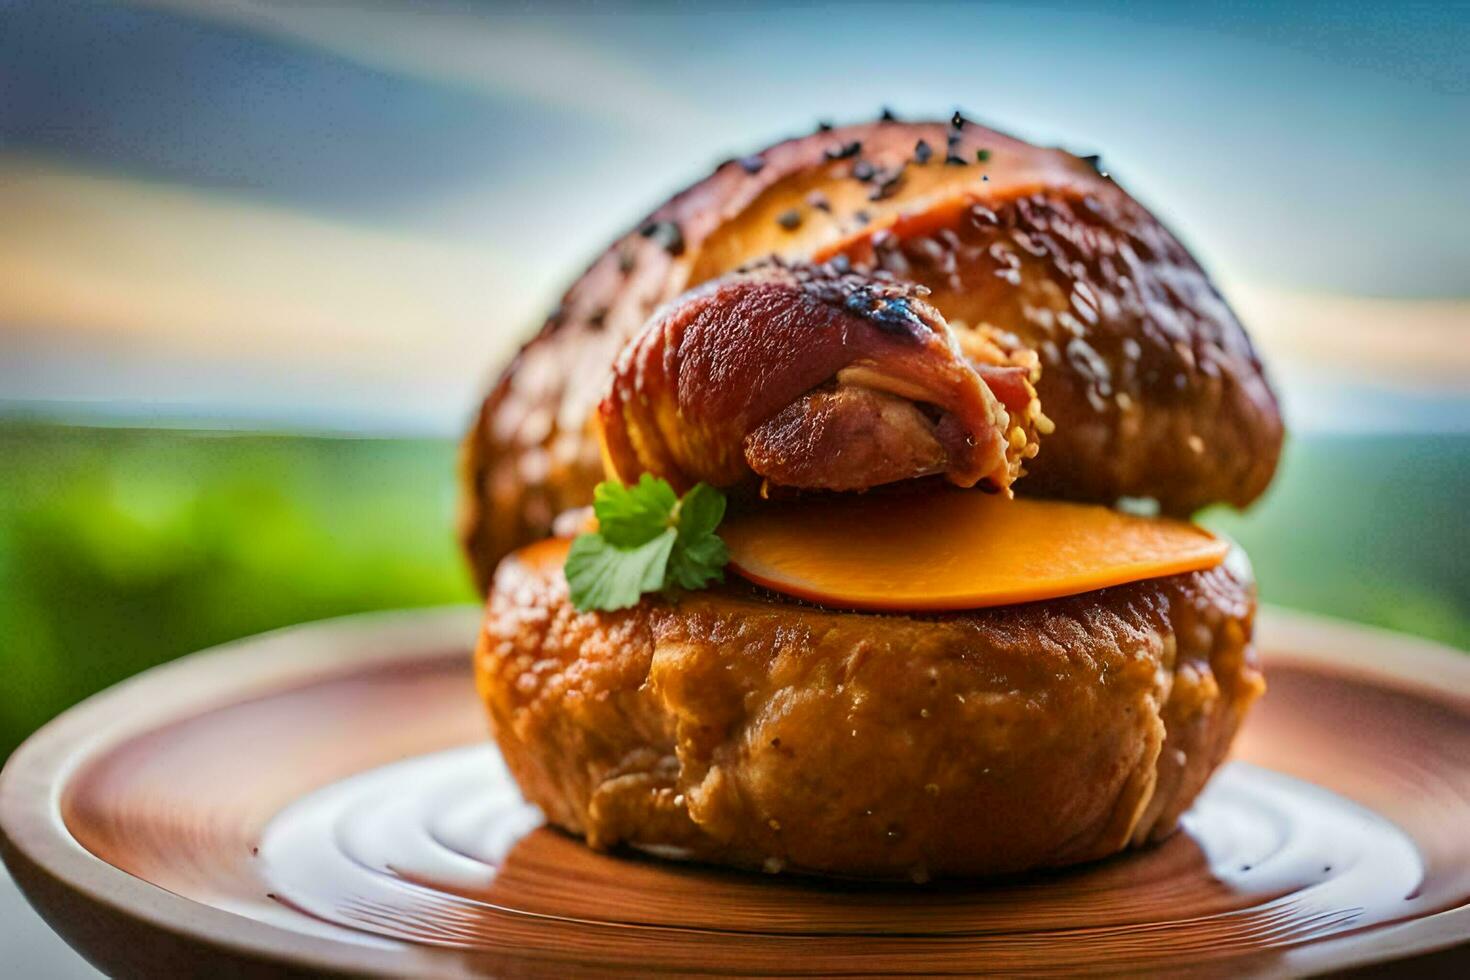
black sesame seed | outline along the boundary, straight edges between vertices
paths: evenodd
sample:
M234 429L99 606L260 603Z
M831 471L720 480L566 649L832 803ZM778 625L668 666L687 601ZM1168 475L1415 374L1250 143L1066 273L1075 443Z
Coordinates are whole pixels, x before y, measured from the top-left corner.
M659 244L671 255L677 256L683 253L685 245L681 229L676 223L669 221L651 221L640 228L640 235Z
M947 144L952 151L963 142L963 135L957 131L950 131L947 136Z
M853 141L846 144L828 148L824 153L829 160L839 160L857 156L861 152L862 146L861 141Z
M879 119L880 122L894 122L898 121L898 118L893 111L888 107L886 106L882 108Z
M969 161L963 157L952 152L946 155L945 162L947 165L960 166L967 166Z
M904 169L901 165L898 169L880 175L878 185L869 195L869 201L875 201L882 200L893 195L900 187L904 179Z
M588 319L588 324L599 329L604 325L606 316L608 312L606 308L598 308L592 312Z
M927 164L932 156L932 150L928 143L924 140L920 139L916 143L914 151L914 159L919 165Z
M817 123L817 132L822 133L829 132L833 129L833 125L830 121L822 120Z
M984 163L989 161L991 156L991 151L988 149L979 149L976 153L976 158L978 162Z
M800 213L795 209L790 209L780 214L776 220L781 227L787 230L793 230L800 226L802 219Z
M813 191L805 199L808 206L827 213L831 213L831 206L829 201L821 192Z
M866 182L874 177L876 172L875 168L869 161L863 160L859 160L852 166L851 176L857 180Z
M756 174L760 172L765 165L764 159L759 155L750 155L739 159L737 163L749 174Z
M855 220L861 225L866 225L870 223L871 217L869 213L865 210L860 210L854 213Z
M962 129L968 121L957 109L953 114L950 125L953 129Z

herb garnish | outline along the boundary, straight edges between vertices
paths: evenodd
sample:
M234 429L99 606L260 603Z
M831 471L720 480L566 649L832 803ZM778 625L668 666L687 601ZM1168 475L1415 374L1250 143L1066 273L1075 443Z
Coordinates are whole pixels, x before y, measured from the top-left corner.
M573 605L578 611L623 609L636 605L644 593L661 592L668 596L679 590L696 590L723 580L723 566L729 561L725 542L714 532L725 515L726 499L720 491L701 482L679 498L667 481L644 473L637 484L628 487L616 481L604 481L595 487L593 508L600 530L579 535L573 542L564 569Z

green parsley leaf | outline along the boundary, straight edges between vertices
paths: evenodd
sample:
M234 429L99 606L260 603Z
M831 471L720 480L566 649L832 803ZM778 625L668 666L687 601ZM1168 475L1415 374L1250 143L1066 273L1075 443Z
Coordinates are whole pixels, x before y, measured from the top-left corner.
M679 502L677 516L677 545L671 555L668 568L670 582L686 590L703 589L713 582L723 581L723 566L730 560L725 543L714 532L725 515L726 503L724 495L712 487L702 483L692 488Z
M671 517L679 501L668 482L644 473L637 484L630 487L614 480L599 482L594 491L594 510L599 522L599 531L608 543L618 548L636 547L653 539L671 525Z
M677 539L677 531L668 527L649 542L630 548L619 548L610 544L602 534L594 533L580 535L574 540L565 565L565 573L571 589L574 606L581 612L591 609L616 610L637 605L643 592L660 590L663 586L668 560Z
M726 500L721 491L700 483L679 499L667 481L644 474L636 485L630 486L607 480L595 487L593 508L599 522L599 532L580 534L573 542L564 568L574 607L580 611L624 609L637 604L644 593L700 589L723 579L723 566L729 561L726 547L715 531L725 514Z

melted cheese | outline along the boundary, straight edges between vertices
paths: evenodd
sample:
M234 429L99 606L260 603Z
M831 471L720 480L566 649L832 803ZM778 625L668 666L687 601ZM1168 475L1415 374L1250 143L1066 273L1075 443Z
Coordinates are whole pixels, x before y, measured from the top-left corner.
M775 591L828 605L872 610L928 612L999 606L1063 597L1121 584L1214 567L1224 559L1231 546L1199 527L1178 520L1129 516L1100 506L997 497L977 491L938 490L917 494L878 494L766 504L729 520L718 530L729 546L732 568L747 579Z

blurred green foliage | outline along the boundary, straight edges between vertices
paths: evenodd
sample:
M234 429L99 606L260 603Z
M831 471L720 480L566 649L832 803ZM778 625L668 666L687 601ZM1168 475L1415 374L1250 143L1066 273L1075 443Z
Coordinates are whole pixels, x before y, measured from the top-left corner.
M1325 436L1289 440L1275 481L1265 497L1245 514L1218 508L1202 515L1202 522L1235 538L1251 556L1264 601L1422 635L1470 651L1470 493L1470 437L1450 434L1432 435L1389 434L1366 436Z
M365 610L469 600L474 596L452 540L454 446L446 441L303 438L140 430L0 425L0 673L0 758L31 730L70 704L137 671L195 649L291 623Z
M199 648L286 624L373 609L469 601L474 597L453 541L454 447L450 441L325 438L0 424L0 758L29 732L69 704L144 668ZM1470 479L1470 438L1355 437L1292 442L1277 485L1263 504L1247 515L1213 513L1207 521L1237 537L1252 555L1266 600L1415 632L1470 648L1470 588L1465 571L1470 545L1463 508Z

